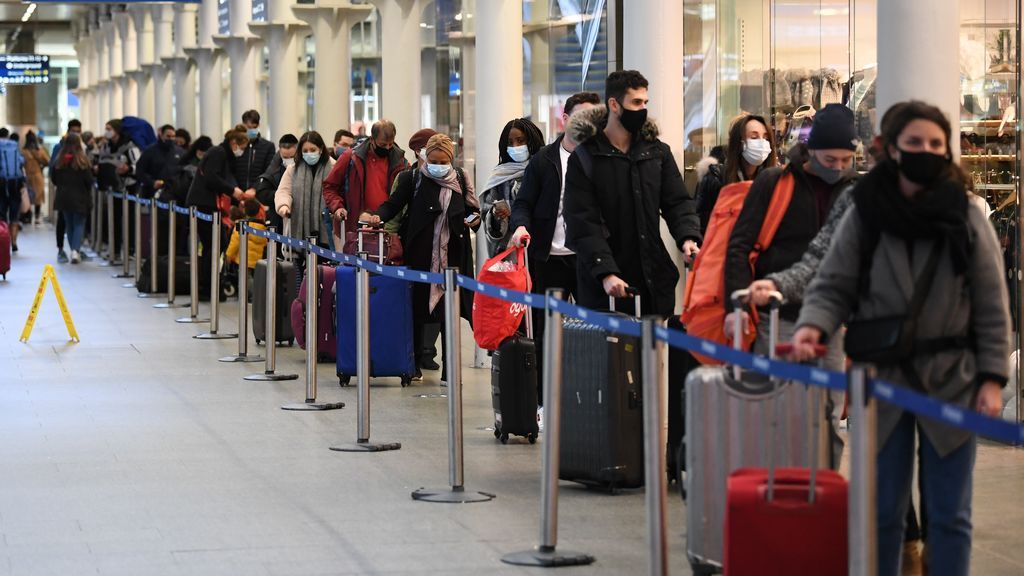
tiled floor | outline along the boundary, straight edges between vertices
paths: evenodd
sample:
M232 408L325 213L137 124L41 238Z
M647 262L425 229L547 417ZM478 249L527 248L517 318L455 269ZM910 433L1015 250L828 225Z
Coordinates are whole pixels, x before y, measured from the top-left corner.
M413 388L401 389L396 380L383 380L372 388L372 439L401 441L401 451L373 454L336 453L327 448L356 439L355 388L339 389L329 365L320 365L320 400L347 402L344 410L319 413L284 412L279 405L304 398L304 382L264 383L243 381L242 376L262 369L262 364L225 364L215 359L236 352L236 340L200 341L190 338L208 327L173 322L187 310L156 310L95 263L56 266L82 342L69 345L53 296L47 295L29 344L17 342L43 267L54 257L52 228L40 227L25 233L7 281L0 289L0 575L138 575L523 574L540 571L502 565L500 556L535 545L539 534L539 478L541 447L518 442L502 447L484 427L492 424L487 371L465 369L465 468L467 488L497 494L493 502L468 505L416 503L409 494L418 487L447 485L446 399L418 396L443 393L434 372ZM610 496L561 485L560 545L596 555L597 564L565 573L618 575L646 570L645 521L642 491ZM1024 574L1024 451L986 445L979 452L976 477L974 574ZM670 497L670 556L673 573L686 573L683 507L674 488ZM303 356L298 349L279 349L278 370L304 374ZM236 303L222 307L222 331L236 331ZM472 358L467 333L464 359Z

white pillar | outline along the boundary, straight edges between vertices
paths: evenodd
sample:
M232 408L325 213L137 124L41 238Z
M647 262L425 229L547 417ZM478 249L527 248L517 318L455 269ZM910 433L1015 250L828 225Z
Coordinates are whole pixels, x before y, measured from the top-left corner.
M190 59L184 49L196 46L196 6L189 4L175 4L173 8L173 24L174 36L173 57L164 59L164 63L172 70L174 99L173 103L174 119L172 124L177 127L182 127L191 132L196 129L196 76Z
M122 110L124 114L134 116L138 115L138 94L136 84L134 79L139 68L137 37L133 20L130 14L126 12L122 12L117 15L115 23L117 27L119 39L121 43L124 76L121 81L122 99Z
M681 50L666 50L665 47L675 45L683 35L683 3L672 0L649 0L645 2L631 4L629 10L623 10L623 68L639 70L649 81L649 117L657 122L660 130L660 139L671 147L677 164L682 171L684 139L682 99L683 89L683 55ZM662 240L679 269L683 267L682 255L663 220L660 224ZM674 294L682 294L685 288L680 277L680 282ZM682 299L676 298L676 312L681 312Z
M351 126L350 109L351 79L350 34L352 26L357 22L364 20L373 9L368 5L353 5L346 1L339 5L323 2L313 5L296 5L291 8L296 16L311 26L315 47L314 117L306 123L331 134L324 138L333 138L333 131Z
M120 78L124 75L122 55L118 41L116 25L112 20L105 23L108 59L110 63L110 81L108 85L108 110L109 118L121 118L123 114L123 104L121 96Z
M135 75L137 95L137 112L139 117L152 121L154 117L154 89L150 66L154 63L154 34L152 16L150 11L147 7L137 6L131 13L134 19L137 39L138 61L140 72Z
M150 121L155 126L173 122L172 97L172 80L170 72L162 60L173 57L172 31L173 15L171 5L155 5L151 7L154 26L154 41L155 47L154 62L150 67L154 89L154 114Z
M523 92L522 74L523 64L522 44L518 41L522 36L522 0L494 0L477 2L475 19L476 31L475 101L477 181L482 181L499 160L494 151L494 145L508 120L522 116Z
M264 138L273 141L287 133L300 134L303 130L301 123L303 107L299 108L306 90L299 83L298 63L299 59L299 32L305 29L305 25L292 15L290 8L290 0L268 0L267 6L268 10L266 22L250 22L247 27L267 43L269 50L269 100L266 112L267 119L266 125L260 127Z
M934 42L936 38L959 39L960 0L903 0L899 2L877 2L877 25L879 65L876 83L877 123L889 107L898 102L913 99L923 100L940 108L951 122L953 136L959 134L960 104L959 67L949 64L959 62L959 43L955 41ZM959 155L959 138L954 137L949 143L955 155Z
M218 143L225 130L222 101L222 82L221 53L212 40L217 33L217 1L207 0L199 6L197 47L193 48L186 48L186 52L196 63L198 81L199 109L199 133L193 136L206 135Z
M375 0L374 5L379 9L382 41L381 116L394 122L397 128L396 142L405 148L410 136L421 128L420 33L421 3L417 0ZM477 13L493 11L495 5L515 4L519 12L515 20L520 23L515 35L521 36L521 0L489 0L477 2ZM507 47L509 43L505 37L503 46ZM519 82L521 94L521 73Z
M252 0L233 0L230 4L230 36L214 36L215 42L225 50L230 63L230 120L232 124L240 123L242 114L247 110L258 108L259 98L259 89L260 57L262 46L258 38L252 35L248 28L248 22L251 17ZM260 111L264 116L267 111Z

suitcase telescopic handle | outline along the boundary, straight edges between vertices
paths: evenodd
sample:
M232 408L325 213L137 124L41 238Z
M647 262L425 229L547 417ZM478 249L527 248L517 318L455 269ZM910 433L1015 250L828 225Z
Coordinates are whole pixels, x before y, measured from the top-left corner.
M363 238L364 234L377 234L382 237L378 242L378 255L380 264L384 264L384 253L385 243L383 239L386 233L382 224L375 226L368 222L364 221L358 221L357 238L358 252L363 253ZM344 235L344 227L343 232Z
M534 338L534 328L532 315L533 309L527 306L525 323L526 325L526 338L533 340ZM532 278L529 261L530 259L527 253L524 258L524 264L527 277L529 279L532 292ZM526 250L528 246L529 238L524 238L517 249L522 250Z
M627 287L626 289L627 297L633 296L634 302L634 312L636 317L640 318L641 314L640 301L640 292L638 288L634 287ZM609 296L609 309L612 313L616 312L615 300L616 300L614 296Z

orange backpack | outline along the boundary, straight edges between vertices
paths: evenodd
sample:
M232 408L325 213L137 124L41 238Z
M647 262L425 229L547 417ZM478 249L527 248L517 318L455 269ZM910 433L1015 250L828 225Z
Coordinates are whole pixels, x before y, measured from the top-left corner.
M751 186L751 180L728 185L722 188L712 213L702 247L695 261L685 289L684 306L681 318L689 335L724 344L732 345L724 331L727 298L724 282L724 271L729 240ZM788 170L780 178L776 186L756 242L748 258L752 273L759 254L769 247L790 204L794 188L794 177ZM743 337L743 350L749 350L756 336L757 312L752 310L747 333ZM693 354L703 364L721 364L717 360L697 354Z

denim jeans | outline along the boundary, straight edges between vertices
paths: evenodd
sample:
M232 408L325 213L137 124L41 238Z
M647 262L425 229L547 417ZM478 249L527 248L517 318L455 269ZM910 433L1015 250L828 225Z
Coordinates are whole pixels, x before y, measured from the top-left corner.
M65 222L69 245L72 251L80 251L84 237L87 214L68 212L64 212Z
M922 505L927 524L927 561L931 575L966 575L970 573L972 476L976 451L976 438L972 439L945 457L940 457L926 436L920 433L920 466ZM895 429L878 454L877 467L878 576L898 576L901 571L902 547L915 463L915 438L918 431L916 417L905 412Z

